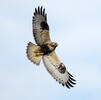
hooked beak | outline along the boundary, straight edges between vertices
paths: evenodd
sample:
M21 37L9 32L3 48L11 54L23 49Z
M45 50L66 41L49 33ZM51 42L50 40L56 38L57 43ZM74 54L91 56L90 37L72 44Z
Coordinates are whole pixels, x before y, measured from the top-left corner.
M55 43L56 48L58 45L58 43Z

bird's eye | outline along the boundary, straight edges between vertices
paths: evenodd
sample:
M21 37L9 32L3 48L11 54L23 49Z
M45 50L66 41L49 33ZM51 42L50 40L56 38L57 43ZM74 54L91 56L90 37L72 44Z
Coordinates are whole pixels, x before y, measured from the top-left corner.
M53 47L55 47L55 45L53 44L50 45Z

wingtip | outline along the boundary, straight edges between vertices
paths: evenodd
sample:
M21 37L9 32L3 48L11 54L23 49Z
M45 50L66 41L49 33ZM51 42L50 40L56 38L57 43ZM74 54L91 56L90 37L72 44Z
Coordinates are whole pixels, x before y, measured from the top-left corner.
M36 16L38 14L43 16L43 18L44 16L46 21L47 19L47 14L45 12L45 8L42 7L44 6L37 6L39 7L35 8L34 16Z
M69 77L68 81L65 83L66 87L70 89L72 86L73 88L75 84L76 85L75 81L76 81L73 77L73 75L69 74L71 73L68 73Z
M70 89L69 85L66 83L65 84L68 89Z

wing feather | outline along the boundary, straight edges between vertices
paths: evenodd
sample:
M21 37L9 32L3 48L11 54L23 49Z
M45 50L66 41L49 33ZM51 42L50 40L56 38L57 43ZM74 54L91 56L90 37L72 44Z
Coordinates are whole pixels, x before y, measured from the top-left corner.
M45 12L45 8L44 10L42 6L40 7L36 8L38 9L35 8L35 10L33 18L33 33L35 40L38 45L41 45L47 42L48 41L50 41L49 31L49 27L47 21L47 14Z
M63 63L61 63L56 54L55 51L53 52L48 55L43 56L43 61L45 66L48 71L53 77L55 79L64 86L64 84L67 88L74 87L72 86L76 84L75 81L77 80L74 80L72 75L67 71L65 65L64 67Z

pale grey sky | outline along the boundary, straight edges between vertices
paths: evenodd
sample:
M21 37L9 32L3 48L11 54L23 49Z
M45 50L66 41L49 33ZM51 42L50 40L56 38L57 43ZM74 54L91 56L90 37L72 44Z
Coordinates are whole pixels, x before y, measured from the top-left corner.
M0 8L1 6L0 13L0 48L1 46L0 53L0 99L3 100L60 100L96 100L100 100L101 96L101 77L100 79L101 73L101 0L60 0L62 1L56 0L39 0L41 1L35 0L4 0L0 2ZM77 81L77 85L73 88L69 90L65 87L63 87L54 80L49 74L44 67L43 63L38 67L33 64L27 59L26 54L26 46L29 41L35 43L33 38L32 31L32 17L35 7L42 5L46 8L46 12L48 13L48 21L50 28L50 33L52 41L58 42L59 46L57 47L56 51L59 57L66 67L75 77Z

